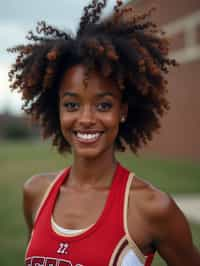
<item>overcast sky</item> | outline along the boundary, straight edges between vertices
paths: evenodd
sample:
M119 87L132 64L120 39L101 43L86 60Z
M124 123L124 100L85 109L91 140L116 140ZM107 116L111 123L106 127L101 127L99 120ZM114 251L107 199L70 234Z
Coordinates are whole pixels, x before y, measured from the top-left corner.
M62 29L69 29L75 31L84 6L91 1L85 0L59 0L55 1L39 0L0 0L1 7L0 10L0 113L7 108L13 112L20 113L20 104L21 106L20 96L16 93L10 92L9 87L7 74L11 63L13 64L14 56L6 52L6 48L14 46L17 44L21 44L25 42L25 36L29 30L34 30L37 21L46 20L49 24L57 26ZM108 14L112 9L116 1L117 0L108 0L107 8L105 10L104 15Z

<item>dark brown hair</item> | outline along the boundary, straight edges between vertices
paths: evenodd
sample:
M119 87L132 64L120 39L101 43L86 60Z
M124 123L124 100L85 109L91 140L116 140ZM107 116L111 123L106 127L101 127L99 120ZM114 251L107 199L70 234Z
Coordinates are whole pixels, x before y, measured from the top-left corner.
M9 73L12 89L21 92L24 102L22 109L35 120L39 121L43 130L43 134L44 138L52 137L53 143L61 153L70 150L70 146L64 138L61 132L59 119L58 100L58 91L63 73L69 68L77 64L83 64L90 69L95 67L104 77L110 77L116 81L123 93L123 101L127 102L129 110L127 119L125 123L121 124L116 142L117 149L124 150L124 143L128 145L134 153L144 144L152 139L152 133L160 127L160 119L165 112L169 108L169 104L166 98L166 87L167 83L165 77L170 65L176 65L175 60L171 60L167 57L169 44L167 40L157 28L155 24L150 21L150 16L153 9L144 14L137 15L134 10L133 6L123 6L121 1L117 1L113 14L103 20L101 18L102 11L106 5L106 0L99 1L93 0L89 5L84 8L84 13L80 20L80 24L76 36L48 25L43 21L38 23L36 29L36 36L31 30L27 37L29 44L17 46L7 51L19 53Z

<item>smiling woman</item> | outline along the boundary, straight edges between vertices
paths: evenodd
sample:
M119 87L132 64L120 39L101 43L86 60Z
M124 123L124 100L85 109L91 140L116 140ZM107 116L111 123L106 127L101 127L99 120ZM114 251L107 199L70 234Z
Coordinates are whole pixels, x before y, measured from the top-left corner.
M72 165L57 174L52 173L33 176L24 184L24 214L30 233L30 238L25 257L27 266L34 265L57 265L96 266L100 265L119 266L147 266L151 265L156 249L169 266L190 265L196 266L200 265L200 254L193 245L189 226L183 214L169 196L123 167L116 159L116 150L124 151L127 147L136 153L138 149L152 139L153 134L160 126L160 119L170 106L166 97L166 74L171 66L175 66L176 62L168 58L168 42L150 20L151 10L144 14L137 15L132 7L123 6L121 1L117 1L112 15L106 19L99 18L108 1L93 0L84 10L76 36L74 37L42 22L38 23L36 36L31 31L28 36L30 44L18 46L8 50L19 54L9 74L12 88L21 92L24 102L23 109L42 125L43 137L52 137L53 143L61 154L71 150L73 157Z

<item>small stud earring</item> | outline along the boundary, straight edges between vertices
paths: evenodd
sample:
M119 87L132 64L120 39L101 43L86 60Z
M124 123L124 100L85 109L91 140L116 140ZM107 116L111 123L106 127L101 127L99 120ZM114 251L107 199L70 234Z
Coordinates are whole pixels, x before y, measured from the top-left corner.
M122 115L120 122L123 123L126 121L126 118L123 116Z

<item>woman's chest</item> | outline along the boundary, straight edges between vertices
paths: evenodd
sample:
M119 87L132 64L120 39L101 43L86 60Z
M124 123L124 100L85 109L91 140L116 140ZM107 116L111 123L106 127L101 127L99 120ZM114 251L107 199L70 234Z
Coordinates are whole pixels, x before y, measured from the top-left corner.
M55 205L53 213L53 217L56 223L60 226L64 228L73 229L84 229L90 227L95 224L101 216L105 207L108 191L93 191L85 193L75 192L70 190L62 194L62 191L60 194ZM127 217L123 217L124 227L127 223L127 228L130 233L131 237L143 253L146 254L152 252L151 241L151 237L150 228L147 223L142 220L137 210L137 209L128 208L127 213ZM121 219L120 215L123 215L123 208L121 214L119 210L119 216L117 219ZM113 221L113 226L115 226L115 221ZM114 203L117 205L117 202ZM128 217L131 216L131 219Z
M101 215L105 207L106 201L109 191L110 190L95 190L81 191L68 189L64 191L61 190L57 199L55 203L52 215L57 224L65 228L78 229L86 228L93 224L95 224L98 219Z

